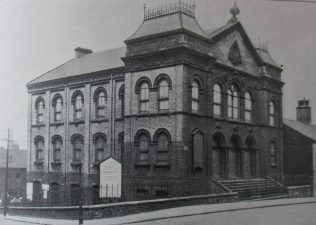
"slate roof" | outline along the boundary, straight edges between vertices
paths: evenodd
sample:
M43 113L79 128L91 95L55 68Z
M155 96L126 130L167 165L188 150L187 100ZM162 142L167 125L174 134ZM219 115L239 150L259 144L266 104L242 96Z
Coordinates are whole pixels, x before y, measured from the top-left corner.
M289 127L295 130L300 133L316 142L316 125L307 125L299 121L287 119L283 119L283 123Z
M148 20L144 20L143 22L133 35L127 39L127 41L144 37L146 37L160 33L163 33L175 30L184 29L199 35L203 37L207 37L206 33L203 30L198 23L195 18L180 12L169 14L159 17L153 18Z
M115 68L124 67L124 63L120 58L125 56L126 52L126 47L122 47L114 49L102 51L90 54L83 56L77 59L75 58L67 62L44 74L36 78L27 84L29 85L36 83L68 77L84 74L100 71L111 69Z
M267 50L264 50L260 48L255 49L257 50L257 52L261 58L263 62L264 62L271 65L278 67L279 67L281 66L277 64L273 59Z
M27 151L25 150L14 150L10 149L9 152L9 165L8 163L9 168L27 168ZM0 151L0 168L5 168L6 166L6 149L1 148Z

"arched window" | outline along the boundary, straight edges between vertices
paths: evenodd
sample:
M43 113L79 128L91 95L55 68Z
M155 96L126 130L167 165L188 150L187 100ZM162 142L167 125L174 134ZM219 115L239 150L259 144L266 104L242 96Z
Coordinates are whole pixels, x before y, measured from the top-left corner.
M217 153L218 157L219 167L219 173L220 177L226 177L227 175L227 170L228 158L226 152L225 144L225 140L224 136L220 133L215 133L213 137L213 144L214 142L213 148Z
M38 123L42 123L44 122L43 117L44 119L44 107L45 109L44 99L42 97L38 97L35 104L36 112L36 122Z
M135 142L138 146L138 159L141 163L148 162L149 160L149 149L150 135L148 131L144 130L139 130L141 131L138 131L135 137Z
M169 132L165 129L158 129L154 136L154 141L156 141L157 145L156 159L157 163L166 163L168 162L169 148L169 144L171 140L171 138Z
M139 93L140 91L139 102L139 108L140 112L148 112L149 106L149 84L145 81L140 84Z
M83 137L80 135L74 135L72 138L73 154L73 162L81 162L82 157L83 143Z
M273 140L270 144L269 148L270 158L270 165L272 166L276 166L277 164L276 149L276 145L274 141Z
M220 85L216 83L213 87L213 112L214 116L222 116L222 90Z
M54 205L59 203L60 186L58 183L54 182L51 185L51 202L53 205L54 207Z
M34 141L36 153L35 151L35 158L36 162L42 162L44 158L44 138L40 136L37 136Z
M253 118L253 108L252 97L250 93L250 92L247 91L245 94L245 121L248 122L252 122Z
M95 147L95 160L96 162L100 162L100 161L104 160L105 156L106 146L106 136L105 134L97 133L99 134L95 134L93 139Z
M248 136L246 140L246 147L248 154L249 158L249 162L250 174L252 176L256 176L256 165L257 161L256 156L256 143L253 137L252 136Z
M199 109L199 92L200 86L196 80L195 79L192 83L191 87L192 97L191 95L192 101L192 110L193 112L197 112Z
M94 100L95 102L95 108L96 118L101 118L105 117L105 113L106 99L106 93L104 89L103 88L101 89L96 91Z
M124 132L121 132L118 137L118 142L119 154L121 155L121 159L122 169L124 168Z
M121 117L124 117L125 105L125 86L124 84L120 87L119 92L119 97L121 109Z
M82 113L83 107L83 103L84 101L83 96L81 92L75 92L72 99L73 109L74 116L74 120L78 120L82 119L83 115Z
M242 177L243 175L243 155L241 147L241 143L240 139L238 135L233 135L230 140L230 143L232 151L234 158L234 163L235 175L238 177Z
M54 116L54 121L56 121L57 122L62 120L62 113L63 103L61 95L57 94L56 94L53 99Z
M231 84L230 88L228 90L228 118L233 119L239 119L240 105L240 101L239 90L236 84Z
M269 122L270 126L275 126L275 103L272 101L270 101L269 106Z
M197 130L195 131L194 131L192 135L193 149L193 170L197 172L202 172L203 168L204 142L204 137L201 131Z
M168 82L164 79L160 81L158 85L158 94L159 94L158 98L159 106L159 110L168 110L169 108L169 87Z
M53 160L54 162L58 162L61 161L61 156L62 142L62 138L59 136L55 136L52 138L53 154Z

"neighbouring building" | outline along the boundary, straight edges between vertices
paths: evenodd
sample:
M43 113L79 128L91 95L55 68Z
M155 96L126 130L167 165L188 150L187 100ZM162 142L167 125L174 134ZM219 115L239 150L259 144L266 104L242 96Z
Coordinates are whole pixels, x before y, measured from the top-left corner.
M286 185L291 186L305 185L309 185L313 184L313 174L316 174L316 125L311 125L311 109L309 100L304 99L298 101L297 112L297 120L283 119L284 126L284 135L283 139L284 145L284 181ZM315 180L314 183L316 184Z
M36 78L27 84L29 99L28 110L29 116L28 135L29 133L28 182L32 183L34 195L43 189L43 184L48 185L54 202L66 201L77 205L79 185L90 188L85 194L85 201L94 203L98 202L100 192L109 190L100 186L100 163L111 157L122 164L122 200L131 200L203 194L212 192L211 183L239 179L248 180L268 177L281 181L283 172L282 119L282 91L281 68L271 57L266 48L255 48L237 17L239 9L236 5L230 10L232 17L225 25L212 29L203 30L195 18L195 5L179 2L157 9L145 9L143 22L133 35L124 41L125 47L93 53L89 49L76 48L74 58L60 66ZM38 193L35 198L38 200L43 197ZM78 171L82 167L82 177Z
M8 191L9 201L17 202L26 198L26 192L27 158L27 150L10 149L8 159ZM5 188L6 166L7 150L3 148L0 148L0 191L1 201L4 196Z

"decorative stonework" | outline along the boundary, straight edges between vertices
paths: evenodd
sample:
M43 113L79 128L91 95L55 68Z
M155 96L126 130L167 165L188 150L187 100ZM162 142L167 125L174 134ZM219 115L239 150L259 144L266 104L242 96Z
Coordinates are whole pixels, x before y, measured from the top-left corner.
M231 47L229 51L229 53L228 58L233 65L240 65L242 62L242 58L239 46L236 40Z

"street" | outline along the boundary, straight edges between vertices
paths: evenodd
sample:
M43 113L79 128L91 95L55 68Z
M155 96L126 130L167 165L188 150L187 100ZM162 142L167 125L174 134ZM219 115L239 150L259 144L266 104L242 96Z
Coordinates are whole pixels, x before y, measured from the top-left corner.
M204 225L287 225L312 225L316 224L316 198L301 198L299 199L283 199L259 201L227 203L219 204L181 207L131 215L109 218L90 220L83 221L85 225L119 225L123 224L150 225L166 224L179 225L189 225L193 224ZM0 224L9 225L29 225L33 224L62 225L77 225L79 221L73 220L60 220L14 216L9 216L5 219L0 215Z

